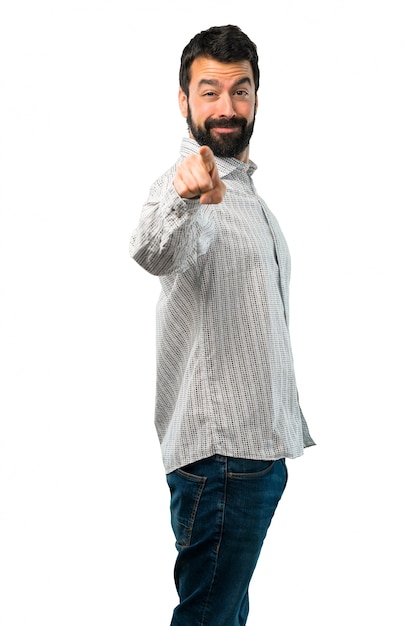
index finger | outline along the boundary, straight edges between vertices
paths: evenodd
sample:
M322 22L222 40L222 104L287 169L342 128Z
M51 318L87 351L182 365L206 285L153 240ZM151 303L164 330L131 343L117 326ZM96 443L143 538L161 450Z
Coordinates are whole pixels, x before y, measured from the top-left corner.
M214 169L216 164L215 163L214 155L211 149L207 146L202 146L199 151L200 156L202 157L203 163L208 172L211 173L213 169Z

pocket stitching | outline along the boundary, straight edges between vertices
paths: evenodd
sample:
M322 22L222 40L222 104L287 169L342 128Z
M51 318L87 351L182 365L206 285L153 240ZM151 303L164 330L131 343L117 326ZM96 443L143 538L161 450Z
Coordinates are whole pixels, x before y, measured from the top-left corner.
M243 472L239 473L229 472L227 474L228 478L245 479L249 479L262 477L269 473L272 469L275 463L274 459L265 469L257 472Z
M174 471L174 472L183 478L191 481L189 482L199 483L190 514L187 525L178 520L178 524L183 528L182 537L182 541L175 540L179 548L189 547L195 522L197 511L199 506L202 493L207 481L207 477L203 476L198 476L189 474L180 468Z

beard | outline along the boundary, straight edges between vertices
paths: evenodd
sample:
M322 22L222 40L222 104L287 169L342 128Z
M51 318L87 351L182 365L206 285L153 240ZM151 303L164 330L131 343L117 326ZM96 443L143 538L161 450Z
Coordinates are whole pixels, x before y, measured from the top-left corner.
M205 145L210 147L216 157L222 157L237 158L247 147L254 130L255 115L252 122L248 123L246 119L242 117L235 117L230 119L222 118L218 120L211 118L206 120L203 127L195 125L193 121L191 111L188 104L187 124L194 139L201 145ZM215 127L220 128L238 128L238 132L221 134L215 137L211 133L211 129Z

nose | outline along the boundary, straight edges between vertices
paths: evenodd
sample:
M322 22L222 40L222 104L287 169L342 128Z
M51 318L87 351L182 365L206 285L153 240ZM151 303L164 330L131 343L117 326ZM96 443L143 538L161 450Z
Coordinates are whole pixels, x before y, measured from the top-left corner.
M228 94L223 94L218 100L217 113L218 117L225 117L229 119L235 116L236 114L231 96Z

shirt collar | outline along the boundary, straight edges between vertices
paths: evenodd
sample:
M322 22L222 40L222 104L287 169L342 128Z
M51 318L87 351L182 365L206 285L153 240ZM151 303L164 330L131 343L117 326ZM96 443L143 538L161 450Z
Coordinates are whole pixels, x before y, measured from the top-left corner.
M251 176L257 168L257 166L251 159L247 164L235 158L215 157L215 161L217 166L220 177L222 178L235 171L241 170ZM180 151L182 157L186 157L190 154L198 154L200 146L194 139L188 138L183 138Z

